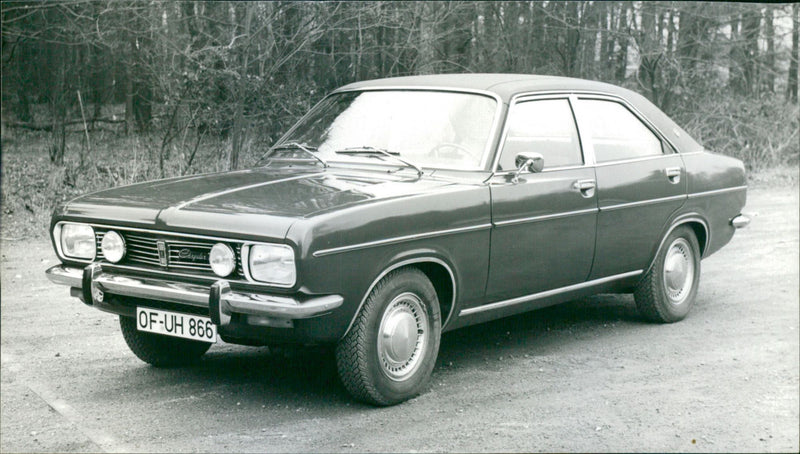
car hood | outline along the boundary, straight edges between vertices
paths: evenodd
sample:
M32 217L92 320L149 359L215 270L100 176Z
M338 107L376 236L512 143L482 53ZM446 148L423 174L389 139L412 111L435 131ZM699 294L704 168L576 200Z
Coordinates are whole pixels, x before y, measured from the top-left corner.
M405 173L400 175L383 172L353 171L342 169L259 168L162 180L125 186L93 193L72 200L62 208L59 219L70 219L105 224L256 239L283 240L293 221L344 207L383 199L408 196L456 184L450 181Z

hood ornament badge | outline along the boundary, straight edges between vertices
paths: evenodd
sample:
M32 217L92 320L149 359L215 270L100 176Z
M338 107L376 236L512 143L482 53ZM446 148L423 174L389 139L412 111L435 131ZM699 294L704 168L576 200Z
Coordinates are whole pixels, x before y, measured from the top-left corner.
M157 240L157 245L159 260L161 266L166 267L168 266L168 259L165 241L161 240Z

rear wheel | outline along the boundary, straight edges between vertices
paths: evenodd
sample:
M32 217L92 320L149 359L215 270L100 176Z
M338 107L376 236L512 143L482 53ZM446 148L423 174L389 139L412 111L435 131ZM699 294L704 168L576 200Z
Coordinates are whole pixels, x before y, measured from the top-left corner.
M336 350L337 369L344 386L356 399L376 405L392 405L406 400L420 393L428 383L438 353L441 331L441 318L437 296L432 284L420 270L407 268L392 272L382 279L371 292L347 335L338 343Z
M196 361L211 347L210 343L178 338L140 331L136 328L136 318L121 316L119 318L122 334L130 350L143 361L158 367L164 367L186 365Z
M694 303L700 276L700 254L699 245L693 230L687 226L680 226L673 230L664 243L664 247L659 252L654 264L636 288L634 295L638 310L643 316L652 321L669 323L681 320L687 315Z

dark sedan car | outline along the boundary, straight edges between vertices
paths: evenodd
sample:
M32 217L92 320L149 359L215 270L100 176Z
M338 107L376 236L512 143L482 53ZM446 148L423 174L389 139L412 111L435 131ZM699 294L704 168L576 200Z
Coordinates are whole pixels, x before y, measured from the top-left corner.
M79 197L56 209L52 221L52 241L61 263L46 272L51 281L70 286L72 295L101 310L118 314L124 339L138 358L157 366L180 364L200 357L215 340L247 345L332 344L343 385L358 399L378 405L396 404L419 393L428 381L436 359L442 332L601 292L633 292L642 317L661 323L684 319L694 303L700 276L700 260L721 248L749 219L741 213L747 191L742 162L707 151L644 97L620 87L579 79L507 74L461 74L384 79L350 84L328 95L271 148L260 166L252 169L175 178L115 188Z

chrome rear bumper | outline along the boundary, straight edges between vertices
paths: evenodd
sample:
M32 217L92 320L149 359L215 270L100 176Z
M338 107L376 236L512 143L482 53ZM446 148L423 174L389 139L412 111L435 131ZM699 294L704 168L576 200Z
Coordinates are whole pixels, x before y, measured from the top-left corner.
M59 265L50 268L45 272L50 281L82 290L84 301L88 304L102 303L105 293L195 306L209 309L209 315L216 324L225 326L230 322L231 315L235 313L282 319L299 319L310 318L330 312L343 304L343 298L338 295L328 295L301 301L292 297L266 294L232 291L227 281L219 280L210 287L199 285L151 278L122 276L104 272L100 263L93 263L83 269Z
M731 219L730 223L734 228L739 229L747 227L751 221L750 217L744 214L740 214L732 219Z

